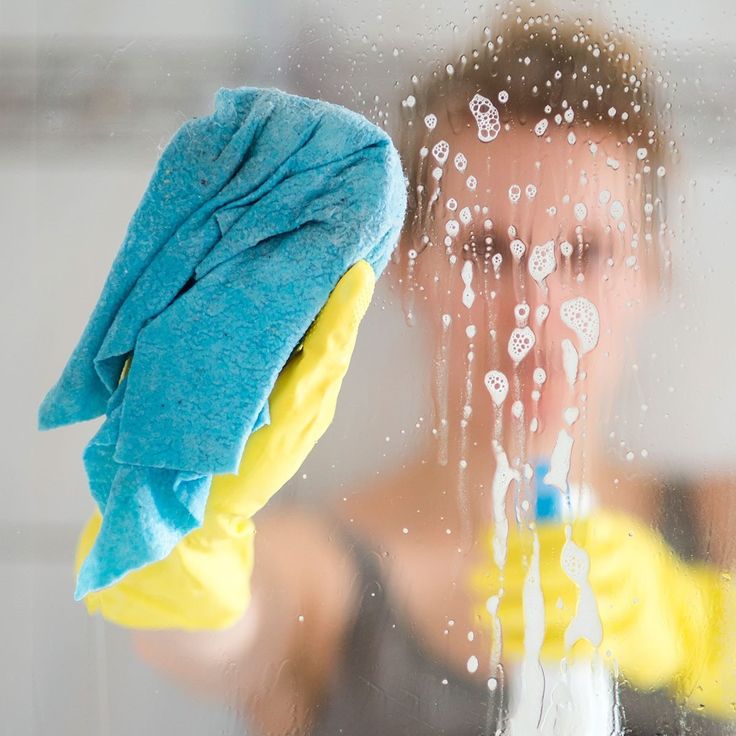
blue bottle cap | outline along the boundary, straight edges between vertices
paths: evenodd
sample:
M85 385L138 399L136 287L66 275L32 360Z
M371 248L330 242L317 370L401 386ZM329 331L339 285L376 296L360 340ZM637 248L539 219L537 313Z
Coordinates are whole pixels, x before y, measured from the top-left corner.
M548 458L541 458L534 462L534 475L536 491L536 518L538 522L549 521L555 521L561 519L561 502L559 489L553 486L547 485L544 481L544 477L548 474L550 466Z

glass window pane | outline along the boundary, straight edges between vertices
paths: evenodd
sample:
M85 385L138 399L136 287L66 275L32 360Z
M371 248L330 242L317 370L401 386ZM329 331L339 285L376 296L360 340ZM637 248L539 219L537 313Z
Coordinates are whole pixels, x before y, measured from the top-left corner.
M468 734L726 734L736 718L735 614L736 444L730 425L736 404L731 357L734 104L734 14L723 0L682 7L660 2L458 3L273 0L202 7L194 3L21 5L3 8L0 138L6 279L3 297L6 501L0 540L6 656L0 670L0 712L12 733L153 733ZM211 591L248 592L235 622L216 632L115 625L73 599L78 535L96 506L81 453L105 418L50 433L36 430L37 409L80 339L159 159L184 122L212 114L216 92L221 88L273 88L347 107L389 135L400 156L408 201L405 222L350 351L328 343L321 356L326 374L349 358L332 422L315 447L285 475L304 413L297 400L282 422L288 442L271 463L245 463L240 472L281 480L240 494L251 518L224 521L201 543L181 579L167 568L152 594L187 619L205 618L223 603ZM260 199L230 201L225 181L212 200L222 222L233 222ZM343 185L343 208L355 208L358 195L342 177L320 179L314 198ZM132 611L141 589L132 577L118 610ZM348 132L321 151L320 166L341 154ZM205 591L193 605L184 595L194 581ZM145 531L124 529L119 539L146 541ZM268 331L285 328L263 305ZM290 265L299 282L319 278ZM190 195L202 181L192 175L183 190ZM354 140L356 162L371 154ZM176 300L201 279L194 273ZM323 215L327 229L342 212Z

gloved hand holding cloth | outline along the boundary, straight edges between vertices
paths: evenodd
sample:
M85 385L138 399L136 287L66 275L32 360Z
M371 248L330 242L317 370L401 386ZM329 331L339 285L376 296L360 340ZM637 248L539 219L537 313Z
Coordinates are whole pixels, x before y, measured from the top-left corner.
M247 605L253 530L251 516L292 476L331 421L337 395L373 287L398 240L406 205L405 184L398 155L386 134L359 115L338 106L266 89L220 89L212 116L187 121L165 149L125 237L90 320L60 379L41 404L38 426L43 430L106 414L104 422L84 451L85 468L98 510L83 534L78 553L77 597L121 624L143 627L209 628L230 625Z

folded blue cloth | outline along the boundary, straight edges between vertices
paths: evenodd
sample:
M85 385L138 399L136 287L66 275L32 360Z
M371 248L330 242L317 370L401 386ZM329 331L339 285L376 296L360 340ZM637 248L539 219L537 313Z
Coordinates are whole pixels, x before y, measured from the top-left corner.
M280 371L343 274L359 259L366 259L379 277L397 242L406 208L406 190L400 159L387 134L356 113L335 105L264 88L219 89L213 115L185 122L162 153L146 191L132 219L92 315L57 384L47 394L39 409L39 429L48 429L106 414L106 420L85 449L84 462L93 496L104 518L96 543L80 572L75 598L111 584L130 571L167 556L183 535L200 526L213 474L236 473L249 434L268 421L268 397ZM131 369L120 382L124 360L134 352Z

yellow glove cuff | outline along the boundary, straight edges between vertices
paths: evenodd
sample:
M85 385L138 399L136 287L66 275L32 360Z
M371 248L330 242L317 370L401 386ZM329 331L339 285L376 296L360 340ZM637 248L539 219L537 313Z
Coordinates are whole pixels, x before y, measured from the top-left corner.
M98 612L105 618L121 626L139 629L157 629L174 628L186 630L223 629L235 623L242 614L250 599L249 581L252 572L255 525L251 519L229 519L223 515L217 520L212 514L208 520L209 530L197 529L184 538L165 559L131 572L113 585L85 596L84 602L90 614ZM102 520L100 513L96 511L83 530L78 544L75 566L77 572L96 539ZM211 533L216 523L222 527L218 536Z

